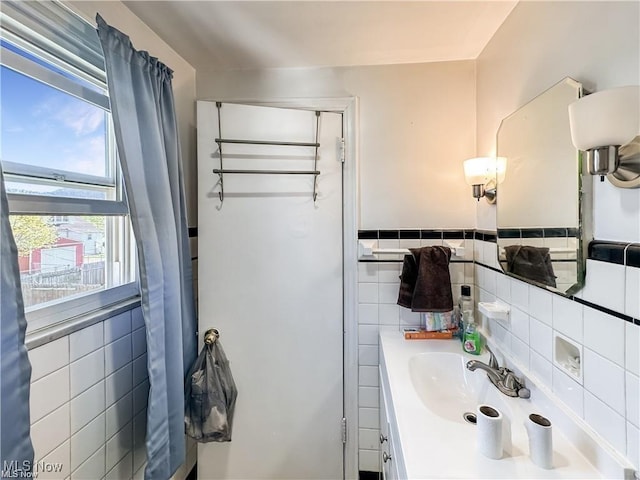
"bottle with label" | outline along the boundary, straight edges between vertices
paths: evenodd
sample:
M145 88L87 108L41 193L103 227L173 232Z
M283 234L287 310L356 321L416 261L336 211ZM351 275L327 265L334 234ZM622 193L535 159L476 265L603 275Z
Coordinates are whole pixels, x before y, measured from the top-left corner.
M464 351L472 354L479 355L481 351L481 337L474 320L474 304L471 295L471 287L467 285L462 285L460 298L458 304L459 315L461 323L459 327L462 333L461 337Z
M480 354L482 349L480 332L478 330L472 318L466 325L463 336L463 348L465 352L476 355Z
M456 308L457 330L458 335L461 341L463 341L464 337L465 326L473 315L473 302L471 296L471 287L468 285L461 285L461 293Z
M464 326L468 322L469 318L473 318L473 314L474 306L473 301L471 297L471 287L468 285L462 285L460 297L458 303L458 307L460 318Z

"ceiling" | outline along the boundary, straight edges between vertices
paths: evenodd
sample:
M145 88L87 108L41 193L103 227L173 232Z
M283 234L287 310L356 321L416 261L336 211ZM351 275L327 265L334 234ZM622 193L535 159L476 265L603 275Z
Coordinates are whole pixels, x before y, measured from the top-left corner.
M511 0L493 1L278 1L201 1L179 0L166 1L124 0L127 6L196 69L221 71L243 69L369 65L434 62L475 59L517 3Z

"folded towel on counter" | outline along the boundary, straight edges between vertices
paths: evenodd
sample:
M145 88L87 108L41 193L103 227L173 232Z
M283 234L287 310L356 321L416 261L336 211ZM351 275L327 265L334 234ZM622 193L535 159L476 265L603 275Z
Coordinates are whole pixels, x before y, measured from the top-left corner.
M446 312L453 310L453 302L449 269L449 262L451 255L451 250L447 247L437 246L409 249L412 255L405 255L404 259L397 304L418 312Z
M507 271L514 274L551 287L556 287L556 278L553 268L549 248L524 245L510 245L505 247L505 253L507 264Z

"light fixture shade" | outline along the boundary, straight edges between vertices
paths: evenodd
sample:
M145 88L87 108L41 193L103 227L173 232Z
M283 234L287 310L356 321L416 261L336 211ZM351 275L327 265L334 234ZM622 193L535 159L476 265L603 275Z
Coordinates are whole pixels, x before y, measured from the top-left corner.
M635 136L640 135L640 86L625 86L602 91L585 96L569 105L569 116L572 140L575 147L580 150L585 151L599 147L624 145L630 142Z
M468 185L483 185L486 183L491 161L492 159L488 157L479 157L466 160L463 163L465 178Z
M504 180L506 173L506 167L507 161L505 157L480 157L469 159L463 162L466 183L470 185L483 185L492 180L496 180L498 184Z

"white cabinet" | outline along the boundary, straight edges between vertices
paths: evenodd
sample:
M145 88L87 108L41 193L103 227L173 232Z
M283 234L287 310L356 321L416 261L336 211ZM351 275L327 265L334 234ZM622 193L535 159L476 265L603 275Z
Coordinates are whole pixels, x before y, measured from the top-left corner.
M386 382L381 367L380 372L380 433L380 470L382 474L382 480L398 480L403 477L400 476L398 467L402 457L398 452L398 442L394 440L393 430L390 424L392 418L392 407L388 399Z

